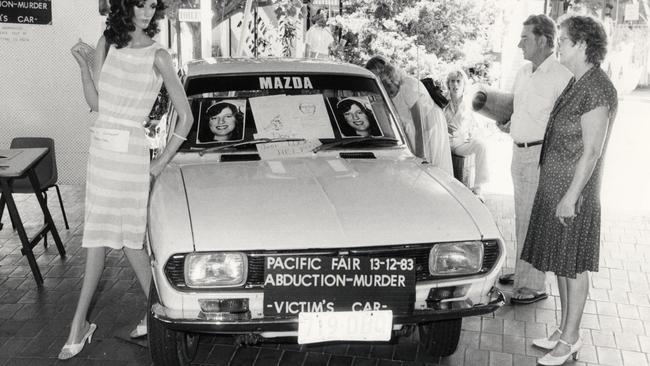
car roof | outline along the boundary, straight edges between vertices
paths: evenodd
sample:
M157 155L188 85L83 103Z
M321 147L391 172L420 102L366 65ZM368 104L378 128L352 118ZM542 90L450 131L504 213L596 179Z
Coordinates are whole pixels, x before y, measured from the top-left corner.
M277 58L256 59L250 58L213 58L211 59L194 60L187 63L184 68L184 73L186 77L196 77L212 75L245 74L295 73L334 74L376 77L370 71L362 67L348 63L324 60Z

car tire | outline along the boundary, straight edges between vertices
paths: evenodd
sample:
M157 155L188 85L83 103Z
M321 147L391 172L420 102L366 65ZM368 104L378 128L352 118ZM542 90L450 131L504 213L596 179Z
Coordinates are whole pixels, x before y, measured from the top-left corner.
M197 352L200 338L198 334L188 333L169 329L159 321L153 317L152 305L158 303L159 299L154 283L152 281L148 302L148 337L150 356L154 365L159 366L183 366L190 365Z
M452 355L456 350L460 337L462 322L462 318L454 319L418 324L419 338L419 343L431 356L438 357L444 357Z

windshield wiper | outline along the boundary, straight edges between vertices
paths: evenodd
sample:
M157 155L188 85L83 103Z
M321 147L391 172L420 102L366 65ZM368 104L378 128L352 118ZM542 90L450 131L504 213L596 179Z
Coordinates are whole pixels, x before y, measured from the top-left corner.
M364 137L352 138L340 140L318 146L312 150L315 153L322 150L326 150L337 147L351 145L369 145L373 146L391 144L395 144L399 141L396 138L369 136Z
M252 140L212 147L200 151L198 155L202 156L207 153L219 151L229 149L236 149L242 147L261 144L280 142L305 141L305 138L260 138Z

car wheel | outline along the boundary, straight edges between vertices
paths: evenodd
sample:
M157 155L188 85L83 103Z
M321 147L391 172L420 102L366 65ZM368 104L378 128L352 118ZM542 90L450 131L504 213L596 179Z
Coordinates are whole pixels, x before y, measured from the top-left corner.
M199 343L199 335L180 331L176 331L169 329L159 321L153 317L153 313L149 310L148 317L148 338L150 354L151 359L156 366L182 366L189 365L196 355ZM154 284L152 281L148 302L148 309L151 309L152 305L160 301Z
M418 324L419 334L419 341L429 354L435 357L445 357L453 354L456 350L460 337L462 321L462 318L454 319Z

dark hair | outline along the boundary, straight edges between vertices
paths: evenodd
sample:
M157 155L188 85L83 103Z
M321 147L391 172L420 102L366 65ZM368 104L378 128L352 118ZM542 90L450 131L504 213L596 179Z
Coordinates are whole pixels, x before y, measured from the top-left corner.
M445 108L449 102L447 98L444 95L442 90L433 78L428 77L420 80L427 90L430 96L436 104L441 108Z
M213 142L214 134L209 127L209 119L217 115L226 108L231 110L233 112L235 119L235 127L230 134L230 140L239 140L243 139L243 128L244 116L237 106L228 102L217 102L206 109L204 116L206 120L204 122L202 127L200 127L199 136L199 141L204 142Z
M369 123L368 131L371 136L381 136L381 133L379 129L373 113L360 101L353 99L344 99L337 103L337 117L339 122L338 124L343 136L358 136L356 130L348 124L343 114L351 109L352 105L356 105L363 111L367 118Z
M103 34L108 45L115 44L117 48L122 48L128 45L131 40L129 33L136 29L132 21L134 15L133 6L142 6L146 0L110 0L110 12L106 21L106 28ZM164 18L166 6L163 0L157 0L156 11L148 26L144 31L151 38L160 31L158 24L158 20Z
M323 26L325 25L327 20L323 12L322 13L322 9L318 9L311 19L312 24L317 24Z
M389 81L394 84L398 88L397 92L398 92L403 80L403 75L402 71L393 66L385 57L379 55L375 55L369 59L365 65L365 68L376 74L379 78L387 91L390 90L385 81Z
M567 34L572 43L584 42L586 46L585 53L587 62L595 66L599 66L605 57L607 52L607 35L603 26L598 20L588 16L573 15L561 20L560 27L567 30Z
M375 55L370 58L365 64L365 68L369 70L375 70L382 71L387 67L391 67L391 66L387 59L384 57L380 55Z
M544 14L537 15L531 15L524 21L523 26L533 25L532 32L535 36L544 36L546 39L548 47L552 48L555 46L556 24L551 18Z

